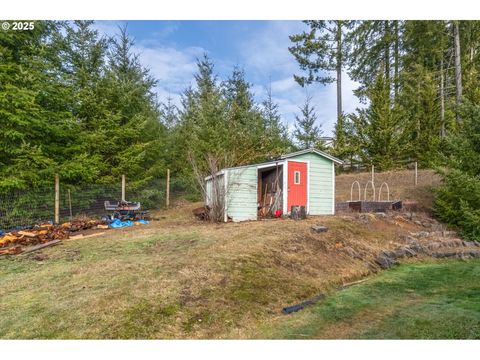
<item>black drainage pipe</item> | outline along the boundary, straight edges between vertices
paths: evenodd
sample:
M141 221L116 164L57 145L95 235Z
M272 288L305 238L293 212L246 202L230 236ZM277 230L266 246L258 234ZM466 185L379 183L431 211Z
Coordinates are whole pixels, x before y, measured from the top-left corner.
M307 300L299 304L283 308L282 311L283 314L289 314L301 310L307 306L312 305L316 303L321 300L325 299L326 296L324 294L320 294L309 300Z

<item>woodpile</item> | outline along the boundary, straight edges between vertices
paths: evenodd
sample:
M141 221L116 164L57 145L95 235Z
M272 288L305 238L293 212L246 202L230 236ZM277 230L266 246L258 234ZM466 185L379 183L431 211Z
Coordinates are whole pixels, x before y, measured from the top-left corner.
M102 221L83 219L77 219L70 222L67 222L60 225L46 224L37 225L29 229L9 232L0 238L0 255L11 254L15 254L23 252L22 246L28 246L48 243L57 240L64 240L69 238L71 233L94 228L100 228L104 229L106 226Z

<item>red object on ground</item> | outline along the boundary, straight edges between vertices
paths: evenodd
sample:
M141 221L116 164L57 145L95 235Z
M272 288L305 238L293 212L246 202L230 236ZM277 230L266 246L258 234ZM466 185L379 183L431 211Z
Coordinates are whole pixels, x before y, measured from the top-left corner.
M277 218L281 217L282 213L282 210L276 210L274 216L276 218Z

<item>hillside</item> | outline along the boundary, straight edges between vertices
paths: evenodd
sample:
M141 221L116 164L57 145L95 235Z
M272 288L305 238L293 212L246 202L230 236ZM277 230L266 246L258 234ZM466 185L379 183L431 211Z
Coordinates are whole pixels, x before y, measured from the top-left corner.
M282 317L281 309L321 293L333 291L339 285L359 279L380 269L374 260L380 251L405 246L411 234L445 229L430 218L412 217L408 214L380 217L367 214L312 217L304 221L281 220L220 224L203 223L194 219L190 211L199 204L182 204L172 209L154 214L159 219L146 226L114 230L92 238L64 241L62 245L31 254L8 257L0 260L0 298L0 338L251 338L259 325ZM329 227L326 233L314 233L310 227L320 224ZM420 254L414 258L399 260L405 262L421 261L425 257Z
M434 170L418 170L417 187L414 183L414 170L399 170L375 173L375 179L376 199L382 183L386 182L390 190L390 199L417 201L421 209L428 211L433 207L433 199L432 188L439 185L441 182L440 176L436 174ZM351 189L353 181L359 181L361 188L361 197L364 198L364 190L367 182L371 180L371 173L367 172L355 173L341 174L336 177L336 201L338 202L350 200ZM358 187L355 185L353 189L353 200L358 200ZM381 200L386 200L388 196L385 185L381 194ZM372 199L372 189L368 186L367 193L367 199Z

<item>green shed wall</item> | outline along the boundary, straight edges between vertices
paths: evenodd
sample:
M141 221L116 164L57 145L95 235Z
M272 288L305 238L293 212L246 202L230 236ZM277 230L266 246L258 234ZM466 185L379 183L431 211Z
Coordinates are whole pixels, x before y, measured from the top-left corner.
M227 201L226 206L227 210L227 214L234 221L257 220L257 188L258 184L257 175L257 165L247 167L227 170Z
M334 214L334 197L335 179L333 162L330 160L313 153L308 153L292 157L288 159L293 161L298 160L309 161L309 214L313 215Z

